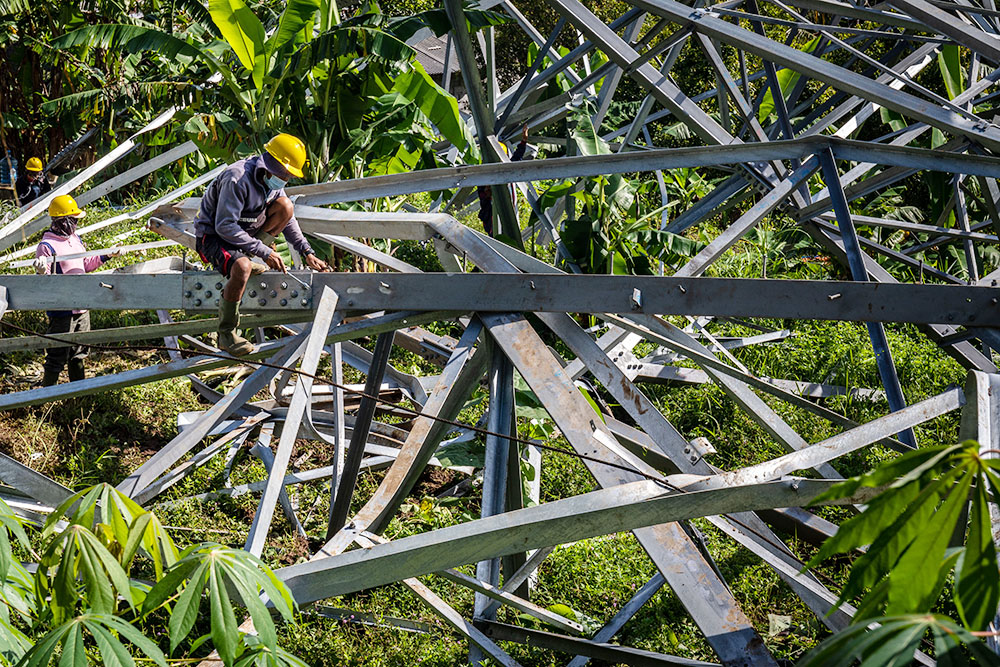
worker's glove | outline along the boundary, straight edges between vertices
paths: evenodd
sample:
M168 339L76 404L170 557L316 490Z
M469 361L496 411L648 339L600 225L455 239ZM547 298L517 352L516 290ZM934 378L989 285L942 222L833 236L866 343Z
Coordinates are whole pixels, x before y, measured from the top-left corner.
M120 247L115 247L111 248L108 254L108 258L114 258L122 256L124 252L123 248L119 246Z
M42 257L38 257L34 260L32 265L34 269L36 274L43 275L49 273L49 267L48 263L44 261Z
M47 175L48 184L53 185L57 182L58 178L56 174L51 173Z

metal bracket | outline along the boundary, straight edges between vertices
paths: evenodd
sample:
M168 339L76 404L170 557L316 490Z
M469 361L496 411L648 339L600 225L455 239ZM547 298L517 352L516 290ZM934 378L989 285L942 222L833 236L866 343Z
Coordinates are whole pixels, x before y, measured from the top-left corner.
M697 437L689 441L689 445L684 448L684 452L689 458L692 464L696 463L706 455L717 453L714 447L708 439L704 437Z
M311 310L313 303L311 272L304 272L296 275L294 279L289 275L276 272L268 272L251 278L248 283L241 302L242 312L285 310ZM226 279L216 272L185 273L182 282L182 307L186 310L214 310L219 304Z

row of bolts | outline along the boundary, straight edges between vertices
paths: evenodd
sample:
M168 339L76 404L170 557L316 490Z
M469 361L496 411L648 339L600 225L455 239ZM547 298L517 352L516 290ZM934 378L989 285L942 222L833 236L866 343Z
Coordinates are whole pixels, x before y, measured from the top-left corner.
M286 274L298 282L304 287L308 289L310 286L292 274ZM252 298L256 298L258 293L255 289L251 289L248 294ZM297 298L300 293L296 290L292 290L290 294L291 298ZM262 296L258 301L260 306L266 305L267 299ZM282 298L279 303L282 307L288 305L288 299ZM308 306L309 302L307 298L303 298L300 303L303 307ZM190 289L184 293L185 298L190 298L194 295ZM223 287L222 281L215 283L215 288L221 291ZM270 292L270 296L275 299L278 295L277 290L273 289ZM288 282L282 282L280 286L282 290L288 290ZM199 282L194 285L195 290L201 290L204 286ZM204 294L204 298L210 298L212 294L211 290L206 290ZM194 303L197 307L202 305L202 299L195 299ZM263 291L268 287L267 283L262 281L260 287ZM215 305L219 305L219 300L215 299Z

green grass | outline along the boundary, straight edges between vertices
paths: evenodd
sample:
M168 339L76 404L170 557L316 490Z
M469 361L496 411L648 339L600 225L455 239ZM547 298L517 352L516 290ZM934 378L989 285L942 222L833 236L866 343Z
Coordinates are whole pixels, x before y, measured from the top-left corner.
M100 481L118 482L175 435L178 412L207 409L183 377L78 399L0 413L0 450L75 489ZM303 612L299 625L283 628L282 644L314 666L456 665L465 663L468 646L402 584L394 584L325 602L374 615L415 619L433 625L430 635L356 625ZM656 571L634 536L626 532L558 547L542 565L532 599L543 605L566 605L594 624L604 624ZM851 323L759 320L755 325L790 329L794 335L780 342L738 349L734 356L758 375L859 387L879 387L878 373L865 326ZM794 660L826 634L825 628L768 566L703 520L692 522L734 595L778 659ZM708 461L727 470L780 456L784 451L716 385L646 385L642 388L685 437L707 436L718 452ZM208 540L242 547L259 498L256 494L202 501L177 501L184 497L220 487L224 481L221 456L164 494L156 512L183 545ZM672 591L664 586L615 639L635 647L713 661L714 653ZM963 381L966 372L913 326L888 326L888 336L907 401L916 402ZM479 486L461 498L439 501L433 497L462 476L434 470L426 472L385 533L394 539L465 521L480 514ZM289 493L312 539L301 541L279 509L263 557L275 567L300 562L320 545L328 509L328 481L291 487ZM547 450L543 455L541 499L544 503L597 489L579 458ZM841 278L830 262L801 259L818 251L790 249L768 258L767 276L789 278ZM768 396L762 396L808 442L817 442L841 431L823 419ZM759 244L740 242L712 268L713 275L760 276L764 268ZM89 374L111 373L164 361L164 355L147 352L96 352L88 359ZM2 391L23 390L40 367L40 353L10 354L0 362ZM824 405L862 423L886 414L886 403L841 396L821 401ZM957 414L942 417L916 429L920 444L952 443L957 435ZM422 580L464 615L470 616L474 597L468 590L430 575ZM427 270L440 270L431 243L394 243L396 257ZM845 476L863 472L893 454L876 445L836 461ZM567 655L505 642L504 646L522 665L565 665ZM152 312L93 312L95 329L156 322ZM292 456L293 466L326 466L331 454L323 444L299 439ZM233 485L266 479L263 467L243 447L230 480ZM391 362L405 372L421 375L437 372L432 364L396 347ZM362 474L351 509L358 510L379 486L384 470ZM43 313L17 312L4 318L38 332L46 326ZM474 424L486 407L481 387L459 418ZM791 616L791 629L777 636L766 636L770 614ZM84 239L90 248L101 247L125 228L119 224ZM819 570L835 584L844 578L847 561L836 559ZM753 335L754 329L719 321L712 330L721 336ZM455 323L435 323L427 328L442 335L460 335ZM544 627L503 608L501 621ZM814 548L785 536L799 555L807 559ZM88 223L117 213L91 207ZM569 357L565 347L540 327L544 340ZM139 230L128 243L158 239L155 234ZM709 226L692 234L708 241L716 231ZM177 253L176 247L152 251L147 258ZM364 376L352 370L345 373L349 382L362 381ZM844 517L844 510L826 510L824 517ZM615 401L599 386L598 392L609 405ZM768 222L765 229L781 231L783 224ZM116 260L110 267L136 261L133 257ZM234 384L221 375L220 391ZM548 443L567 448L558 435ZM480 229L477 218L464 221ZM375 340L358 341L370 349Z

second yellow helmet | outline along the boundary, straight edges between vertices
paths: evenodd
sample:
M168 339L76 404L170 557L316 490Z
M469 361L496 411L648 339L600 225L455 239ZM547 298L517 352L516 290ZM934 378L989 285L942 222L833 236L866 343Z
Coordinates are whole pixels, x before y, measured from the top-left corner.
M26 171L39 172L43 170L43 164L41 160L37 157L32 157L27 160L25 167Z
M72 196L68 195L61 195L54 198L49 204L48 213L51 218L65 217L67 216L81 218L85 216L85 211L80 208Z
M306 162L307 156L305 145L301 140L294 136L286 133L281 133L272 138L265 146L265 150L293 175L299 178L303 177L303 168Z

